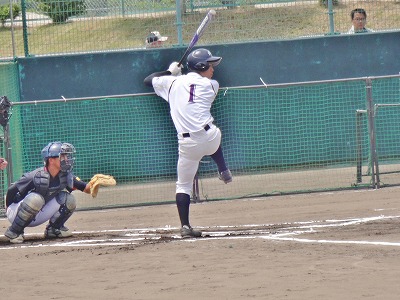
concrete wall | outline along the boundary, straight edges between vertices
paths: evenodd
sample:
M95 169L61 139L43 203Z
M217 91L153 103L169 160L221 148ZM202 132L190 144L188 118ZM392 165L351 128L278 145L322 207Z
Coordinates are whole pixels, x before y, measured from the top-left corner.
M256 85L261 85L260 76L267 83L282 83L297 82L398 74L400 70L400 32L377 33L313 37L286 41L274 41L206 46L216 55L222 56L223 60L216 70L214 77L220 82L221 87ZM57 99L63 96L67 98L87 97L152 92L150 88L145 87L142 82L145 76L153 72L166 69L170 62L179 60L185 49L180 47L171 49L140 49L131 51L43 57L18 58L21 97L21 101Z

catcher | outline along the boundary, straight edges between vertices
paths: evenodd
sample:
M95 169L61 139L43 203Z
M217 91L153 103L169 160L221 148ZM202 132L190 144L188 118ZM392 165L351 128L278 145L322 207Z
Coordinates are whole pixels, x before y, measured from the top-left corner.
M50 143L42 149L41 153L45 165L23 175L20 179L10 186L6 195L6 215L11 224L4 234L12 243L24 243L24 229L27 227L34 227L42 224L48 221L44 234L46 239L70 237L72 233L64 224L72 215L76 207L76 201L71 192L76 189L96 197L98 190L101 185L107 186L116 184L115 180L112 176L100 174L95 175L89 183L82 181L72 173L75 159L74 155L76 151L72 144L57 141Z

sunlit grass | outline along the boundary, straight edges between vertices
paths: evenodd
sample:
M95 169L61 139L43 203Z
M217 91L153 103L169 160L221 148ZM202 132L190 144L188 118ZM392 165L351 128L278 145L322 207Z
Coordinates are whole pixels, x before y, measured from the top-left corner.
M394 1L372 2L354 2L339 5L334 7L334 28L330 28L329 18L326 8L322 6L316 1L308 1L303 3L297 2L281 4L260 8L250 6L227 9L217 10L217 18L202 38L200 43L207 44L235 43L248 41L286 39L308 36L329 34L333 29L335 33L347 31L351 25L349 14L354 7L365 7L369 13L367 26L377 30L400 29L400 5ZM162 28L163 34L168 34L169 38L167 46L170 47L179 44L175 14L170 13L156 13L118 17L96 18L97 17L71 19L66 24L45 24L38 26L28 26L28 39L27 50L30 55L35 55L86 52L143 48L145 36L155 28ZM10 27L0 27L0 58L16 56L24 56L23 30L20 26L14 29L15 54L13 51ZM182 39L187 44L204 16L204 12L183 14L182 19Z

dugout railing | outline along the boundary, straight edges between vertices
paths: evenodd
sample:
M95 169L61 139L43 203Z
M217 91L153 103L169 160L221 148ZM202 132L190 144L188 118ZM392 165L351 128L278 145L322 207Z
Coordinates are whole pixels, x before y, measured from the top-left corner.
M378 188L400 184L397 174L400 170L400 127L398 122L400 91L400 75L354 78L348 79L250 86L220 89L212 110L215 122L223 132L222 146L228 165L234 174L234 183L226 185L218 180L215 164L207 156L201 161L193 189L193 198L195 202L207 200L211 201L288 194L364 188ZM75 193L79 201L78 209L95 209L113 207L174 203L175 194L177 143L175 130L170 119L168 105L152 93L83 98L42 100L12 103L13 114L5 131L2 146L2 156L9 160L9 171L3 174L2 200L9 184L16 180L24 173L42 165L40 151L50 141L60 140L72 143L77 149L76 174L86 181L95 173L111 173L118 181L117 187L103 188L96 199L87 198L83 193Z

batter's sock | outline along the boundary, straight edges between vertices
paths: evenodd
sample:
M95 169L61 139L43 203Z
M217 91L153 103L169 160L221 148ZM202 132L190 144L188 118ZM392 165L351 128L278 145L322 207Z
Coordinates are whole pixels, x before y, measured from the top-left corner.
M226 165L222 150L221 146L220 146L217 151L213 154L212 153L211 157L215 162L217 165L219 173L223 173L222 172L227 170L228 169Z
M176 196L176 202L180 219L182 227L183 225L187 225L190 226L189 219L189 213L190 199L190 195L183 193L177 193Z

